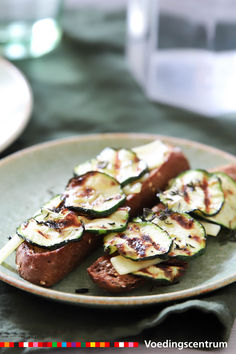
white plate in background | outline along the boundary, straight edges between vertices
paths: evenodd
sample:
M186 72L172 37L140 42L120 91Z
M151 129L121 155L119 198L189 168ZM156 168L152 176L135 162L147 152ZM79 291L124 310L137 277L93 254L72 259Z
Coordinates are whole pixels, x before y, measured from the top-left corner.
M17 139L24 129L30 117L32 110L32 104L33 102L31 89L27 81L21 72L12 64L6 60L0 57L0 152L7 148L11 143Z

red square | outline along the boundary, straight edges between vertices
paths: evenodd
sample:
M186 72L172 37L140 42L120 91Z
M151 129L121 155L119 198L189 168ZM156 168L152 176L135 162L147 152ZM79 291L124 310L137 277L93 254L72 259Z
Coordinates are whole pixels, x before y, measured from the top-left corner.
M110 342L105 342L105 347L107 347L105 348L110 347Z
M60 347L61 349L62 343L61 342L57 342L57 348Z
M23 347L23 342L18 342L18 347Z
M137 348L139 345L139 343L137 342L133 342L133 347Z
M81 342L76 342L76 347L81 347Z
M33 347L33 343L32 342L28 342L28 347Z
M4 342L0 342L0 347L4 347Z
M71 342L67 342L67 347L71 347Z
M10 342L9 344L12 349L14 346L14 342Z
M124 346L125 348L129 347L129 342L124 342Z

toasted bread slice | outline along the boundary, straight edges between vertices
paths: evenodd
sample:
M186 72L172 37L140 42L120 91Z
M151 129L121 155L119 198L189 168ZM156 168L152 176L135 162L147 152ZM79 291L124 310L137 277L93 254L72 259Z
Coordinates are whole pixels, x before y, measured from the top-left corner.
M110 260L111 256L106 255L99 258L88 268L88 272L93 281L100 287L110 292L114 292L114 293L118 292L129 291L134 289L144 284L146 279L131 274L121 275L117 273Z
M134 289L138 288L146 283L147 279L143 277L131 274L121 275L117 273L110 260L112 256L105 255L97 259L87 270L89 275L96 284L101 288L109 292L114 293L118 293L130 291ZM163 262L161 267L169 266L174 265L178 265L181 269L181 273L180 271L178 277L184 274L187 267L187 262L171 260L169 261Z
M76 242L71 242L57 249L50 251L44 248L34 246L24 241L18 248L16 254L16 259L17 269L21 277L31 282L32 283L48 287L52 286L63 278L77 266L90 253L101 243L101 238L97 235L89 233L85 233L80 241Z

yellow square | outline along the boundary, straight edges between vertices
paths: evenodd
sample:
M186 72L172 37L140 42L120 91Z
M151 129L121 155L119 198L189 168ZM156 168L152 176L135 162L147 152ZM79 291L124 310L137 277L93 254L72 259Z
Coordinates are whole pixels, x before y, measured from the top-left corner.
M90 342L90 347L95 347L95 342Z

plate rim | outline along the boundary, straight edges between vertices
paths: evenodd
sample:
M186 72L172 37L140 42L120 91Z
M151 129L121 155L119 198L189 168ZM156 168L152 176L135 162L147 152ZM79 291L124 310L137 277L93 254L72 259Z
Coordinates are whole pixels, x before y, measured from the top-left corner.
M2 62L4 66L10 72L17 76L23 82L24 82L25 86L28 96L28 103L26 107L24 116L22 116L20 125L17 130L12 133L14 134L9 135L9 136L5 142L3 143L0 142L0 153L2 152L14 142L22 133L26 127L30 119L33 109L33 100L34 102L32 89L26 77L15 65L4 58L0 56L0 66Z
M208 285L199 285L189 289L179 290L171 293L161 294L134 296L103 296L85 295L68 293L48 288L44 288L21 279L17 279L10 275L5 274L0 268L0 280L1 280L15 287L35 295L41 296L45 298L83 306L105 307L149 305L185 299L208 293L232 283L236 280L236 274L207 284ZM100 134L95 134L79 135L37 144L14 153L0 160L0 168L4 165L13 160L36 151L50 148L59 145L83 141L93 140L126 139L130 137L140 139L160 139L171 144L178 145L179 144L198 148L204 151L209 151L217 154L236 163L236 156L214 147L191 140L162 135L143 133L102 133Z

